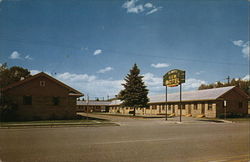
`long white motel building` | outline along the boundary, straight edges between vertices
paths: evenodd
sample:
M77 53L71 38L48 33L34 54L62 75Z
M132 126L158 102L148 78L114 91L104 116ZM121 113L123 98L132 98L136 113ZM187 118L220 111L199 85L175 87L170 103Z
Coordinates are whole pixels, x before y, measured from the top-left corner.
M140 108L136 110L136 114L143 115L161 115L166 113L169 114L176 115L176 116L180 114L180 107L182 108L182 115L187 115L195 117L201 115L205 117L212 118L219 117L225 114L225 109L227 115L248 115L248 102L249 96L244 92L240 89L234 86L230 86L228 87L216 88L203 90L199 90L186 92L182 92L182 102L181 107L180 104L180 92L176 93L168 94L168 101L166 106L165 98L165 94L150 96L149 107L145 108ZM129 114L130 111L133 111L133 108L121 106L122 101L118 100L114 100L110 101L97 101L93 102L81 101L77 101L77 112L84 112L103 111L108 113Z

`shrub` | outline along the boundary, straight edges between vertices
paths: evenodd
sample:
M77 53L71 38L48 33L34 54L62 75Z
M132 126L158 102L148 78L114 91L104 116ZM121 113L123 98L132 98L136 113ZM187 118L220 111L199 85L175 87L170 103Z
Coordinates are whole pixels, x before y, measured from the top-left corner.
M1 99L0 110L0 121L16 121L17 119L16 110L17 112L18 106L18 105L12 102L12 101L10 97L5 97Z
M134 114L134 111L129 111L129 114Z

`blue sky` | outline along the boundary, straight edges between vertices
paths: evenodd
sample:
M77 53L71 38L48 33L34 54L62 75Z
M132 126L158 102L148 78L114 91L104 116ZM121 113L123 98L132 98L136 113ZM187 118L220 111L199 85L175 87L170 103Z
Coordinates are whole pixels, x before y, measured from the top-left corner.
M151 94L164 93L165 89L162 85L162 76L169 70L178 68L186 71L186 82L183 86L184 90L194 90L202 83L212 83L218 81L225 82L228 75L232 78L248 78L249 45L248 20L248 6L250 2L246 0L188 0L108 0L10 0L0 0L0 63L7 62L9 66L21 66L29 69L34 74L43 71L92 97L111 97L118 93L121 88L121 83L127 73L134 63L137 63L145 79ZM170 88L171 93L179 88Z

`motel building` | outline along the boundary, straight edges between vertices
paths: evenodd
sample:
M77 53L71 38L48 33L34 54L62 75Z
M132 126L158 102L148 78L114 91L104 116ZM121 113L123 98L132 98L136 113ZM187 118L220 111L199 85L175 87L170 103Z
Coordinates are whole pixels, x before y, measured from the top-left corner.
M109 104L110 106L110 101L101 101L91 100L87 101L89 100L86 100L82 101L77 101L77 112L107 112L108 110Z
M76 101L78 97L84 96L84 94L74 89L45 73L42 72L27 78L14 83L0 90L0 99L8 98L11 99L13 105L15 105L16 110L15 112L16 116L16 120L22 121L27 120L37 120L60 119L71 119L75 118L76 114Z
M180 107L182 107L182 115L196 117L198 116L211 118L222 117L226 113L227 116L234 115L243 116L248 114L248 102L249 96L239 88L234 86L230 86L228 87L216 88L210 89L191 91L182 93L182 101L180 105L180 93L176 93L168 94L167 98L168 100L166 106L165 98L166 98L165 94L159 95L150 96L149 106L146 108L142 108L136 109L136 115L159 115L167 114L174 116L180 115ZM121 106L122 101L118 100L113 100L103 103L102 105L98 104L89 102L88 106L92 107L95 106L102 107L102 109L109 113L122 114L129 114L133 109L133 108ZM77 104L79 112L79 107L82 106L87 109L86 104L80 104L79 101Z

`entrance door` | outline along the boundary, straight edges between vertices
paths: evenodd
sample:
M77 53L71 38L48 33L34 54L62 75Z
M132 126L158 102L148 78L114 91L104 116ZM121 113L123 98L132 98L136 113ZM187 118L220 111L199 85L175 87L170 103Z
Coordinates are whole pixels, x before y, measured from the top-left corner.
M188 104L188 114L191 114L191 104Z
M203 102L201 105L201 114L205 114L205 104Z

